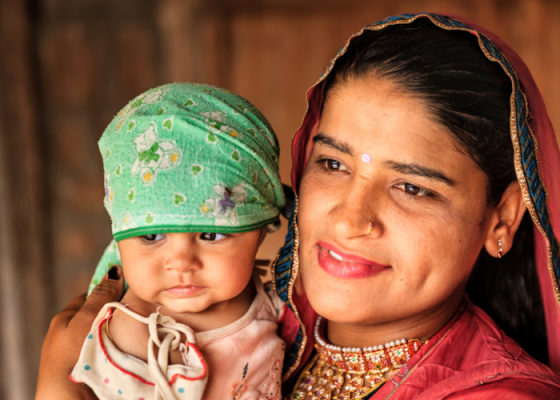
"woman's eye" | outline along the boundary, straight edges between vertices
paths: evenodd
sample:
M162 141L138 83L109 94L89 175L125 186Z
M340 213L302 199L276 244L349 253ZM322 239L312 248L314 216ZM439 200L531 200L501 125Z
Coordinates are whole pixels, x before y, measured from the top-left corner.
M333 171L345 171L347 170L345 166L341 163L338 161L330 159L327 159L323 161L327 169Z
M206 232L201 234L200 239L206 241L217 241L222 239L226 237L226 235L218 233L212 233Z
M412 184L405 183L403 188L406 193L415 196L419 194L421 190L421 188Z
M162 234L150 234L148 235L143 235L142 238L146 241L151 242L158 241L164 239L164 235Z
M427 190L413 184L407 183L403 183L396 185L407 194L411 196L421 197L425 196L426 197L433 197L433 194Z

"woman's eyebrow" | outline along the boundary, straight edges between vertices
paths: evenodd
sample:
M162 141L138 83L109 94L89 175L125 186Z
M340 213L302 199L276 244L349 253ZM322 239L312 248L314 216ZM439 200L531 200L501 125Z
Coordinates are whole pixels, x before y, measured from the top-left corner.
M348 155L353 156L353 153L349 146L343 142L330 137L323 133L318 133L313 139L313 143L320 143Z
M398 172L411 175L415 175L424 177L440 181L450 186L454 186L456 183L442 173L436 170L415 164L411 164L399 163L392 161L384 161L384 166Z

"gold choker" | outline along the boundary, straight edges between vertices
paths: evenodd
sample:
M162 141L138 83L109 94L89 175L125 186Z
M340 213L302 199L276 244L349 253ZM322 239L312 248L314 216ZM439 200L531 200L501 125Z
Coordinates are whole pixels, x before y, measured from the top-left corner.
M373 392L392 377L403 365L407 371L407 362L427 342L416 339L407 340L403 339L377 346L362 348L340 347L329 344L321 337L322 317L318 317L314 329L314 335L316 343L317 354L304 369L296 383L295 390L288 399L295 400L337 400L360 399Z

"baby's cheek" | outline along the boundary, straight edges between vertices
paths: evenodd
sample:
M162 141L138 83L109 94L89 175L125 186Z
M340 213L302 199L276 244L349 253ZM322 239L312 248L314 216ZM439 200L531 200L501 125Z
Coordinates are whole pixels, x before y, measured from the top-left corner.
M229 276L225 276L223 280L223 286L215 288L220 292L215 292L221 301L232 299L242 293L247 286L251 280L252 276L252 268L249 269L245 268L243 269L238 269L236 273L229 273Z
M134 292L137 296L143 300L148 302L152 302L156 299L158 294L162 290L158 286L158 282L157 277L146 274L131 273L127 275L123 267L126 280L129 286Z
M230 294L235 295L241 293L245 288L248 284L251 278L250 274L246 274L242 276L235 276L237 277L233 280L233 284L230 291L233 292Z

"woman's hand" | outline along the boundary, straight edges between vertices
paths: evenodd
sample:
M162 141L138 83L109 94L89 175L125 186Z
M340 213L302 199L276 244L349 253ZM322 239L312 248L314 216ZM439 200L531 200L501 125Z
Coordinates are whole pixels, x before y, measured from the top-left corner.
M96 399L95 395L87 386L72 382L68 377L78 360L83 343L92 326L94 320L105 303L117 301L121 298L123 289L123 277L121 267L113 266L100 285L98 285L87 299L85 294L81 295L70 302L65 309L56 315L51 322L49 330L44 341L42 350L36 396L36 400L65 399Z

